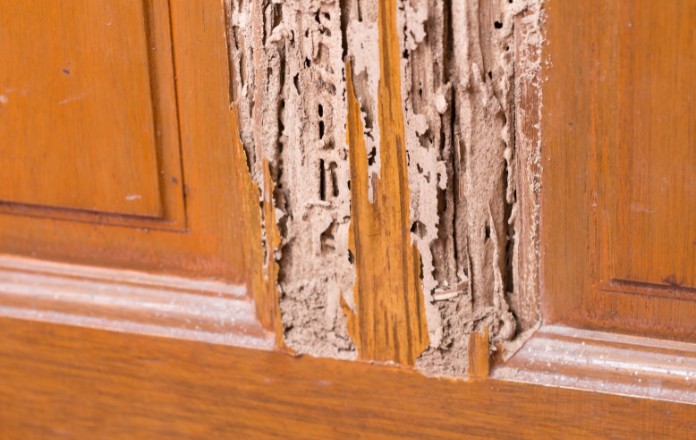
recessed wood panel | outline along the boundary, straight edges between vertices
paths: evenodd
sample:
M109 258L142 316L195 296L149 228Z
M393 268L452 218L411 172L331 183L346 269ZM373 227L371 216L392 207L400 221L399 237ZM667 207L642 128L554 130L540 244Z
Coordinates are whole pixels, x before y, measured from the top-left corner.
M569 325L696 341L696 32L696 1L654 2L647 0L615 0L584 2L555 2L548 7L546 62L543 77L542 138L543 174L541 234L544 320Z
M632 2L621 2L617 11L620 20L609 40L613 51L602 52L599 67L599 96L602 100L598 121L597 190L600 254L599 274L602 285L614 289L642 289L644 294L691 293L696 300L696 35L693 28L696 23L696 2L647 2L636 5Z
M88 26L98 27L105 12L113 12L114 22L109 27L116 25L118 15L131 27L122 36L124 41L137 40L151 49L145 58L134 58L143 62L141 74L131 77L135 81L146 81L149 90L146 95L133 88L118 89L112 99L129 101L149 98L147 108L152 116L148 123L154 127L154 143L142 144L142 148L154 149L153 170L147 172L157 182L161 211L156 217L143 217L144 210L134 213L99 212L0 201L0 253L71 263L127 269L240 284L246 280L245 252L241 249L246 213L239 201L237 168L245 164L232 147L232 138L239 127L231 124L228 65L223 4L216 0L204 0L193 2L171 2L164 0L95 1L89 4L73 0L58 2L15 2L0 0L0 33L4 33L13 20L38 3L48 10L75 9L74 23L69 26L71 33L84 20ZM42 28L34 26L16 30L24 39L41 38ZM93 79L107 92L112 86L109 71ZM8 101L0 106L0 121L6 116L14 95L3 92ZM17 117L21 124L35 116L24 109ZM65 147L66 154L78 154L82 146L74 144L71 148ZM117 155L124 170L129 170L133 162ZM108 131L109 118L103 115L100 128ZM87 176L78 178L95 188L96 184ZM0 173L7 172L8 164L2 158ZM144 160L133 165L138 169L145 169ZM5 71L4 58L0 58L0 71ZM133 195L130 188L118 194ZM113 55L129 60L125 53ZM51 20L44 19L45 26L51 25ZM95 2L104 8L94 9ZM103 114L115 113L111 108Z
M0 50L3 60L0 66L0 155L3 161L0 176L0 200L6 202L156 217L162 216L162 198L159 186L155 120L151 70L154 74L148 34L151 30L147 15L147 0L68 0L52 2L1 0Z

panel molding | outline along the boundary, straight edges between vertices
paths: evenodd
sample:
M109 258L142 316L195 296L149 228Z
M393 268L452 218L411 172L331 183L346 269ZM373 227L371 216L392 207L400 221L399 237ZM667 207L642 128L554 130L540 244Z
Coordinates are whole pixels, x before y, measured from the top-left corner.
M547 325L540 328L530 340L510 360L492 371L492 377L506 380L550 386L695 404L696 400L696 344L578 329L559 325Z
M156 275L139 272L73 265L0 255L0 316L10 318L107 330L269 350L274 348L274 335L264 330L256 320L254 302L248 297L246 286L213 281L205 281L162 275Z
M683 286L676 284L661 284L630 280L613 279L605 282L599 282L598 286L598 290L605 293L615 293L639 295L670 299L674 299L692 301L696 301L696 288L688 286Z
M168 73L158 70L159 86L173 86L173 93L160 94L159 108L168 109L163 115L163 124L176 129L162 131L163 143L169 134L178 146L176 160L164 156L180 175L176 182L165 176L177 192L181 215L175 223L122 216L100 217L97 222L87 214L53 212L57 217L47 216L43 209L17 215L0 212L0 253L78 264L137 270L202 279L212 279L241 284L248 282L246 256L238 244L244 241L247 214L240 200L239 177L235 171L244 159L239 157L232 146L238 127L230 121L230 107L228 57L224 11L224 5L215 0L205 0L193 3L171 2L167 0L147 0L152 7L148 15L158 23L166 23L151 28L154 38L168 44L156 46L153 55ZM139 8L143 0L133 0L132 4Z

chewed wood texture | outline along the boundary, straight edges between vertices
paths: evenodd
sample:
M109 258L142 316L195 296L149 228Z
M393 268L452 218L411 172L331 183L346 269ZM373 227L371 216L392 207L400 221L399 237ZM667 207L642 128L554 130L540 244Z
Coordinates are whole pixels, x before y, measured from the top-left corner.
M381 163L380 178L373 179L374 204L368 199L368 160L365 145L360 106L354 93L350 63L346 64L348 104L347 140L350 150L352 217L349 235L349 247L355 258L356 278L354 291L355 311L344 302L343 307L348 319L348 331L357 346L359 359L397 362L411 366L429 344L429 340L420 275L420 254L411 240L408 180L400 80L400 58L396 17L396 2L383 0L379 4L379 41L380 61L379 100L380 152Z

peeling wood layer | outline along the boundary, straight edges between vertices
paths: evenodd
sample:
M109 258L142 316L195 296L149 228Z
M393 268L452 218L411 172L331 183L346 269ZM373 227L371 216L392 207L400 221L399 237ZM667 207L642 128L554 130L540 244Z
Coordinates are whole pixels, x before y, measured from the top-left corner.
M265 302L277 297L277 312L267 303L260 313L282 342L299 353L347 359L391 361L412 365L431 374L459 375L467 372L470 335L487 327L492 346L501 346L508 356L539 322L536 227L538 181L535 166L538 124L528 107L538 105L532 85L540 46L541 1L466 0L461 2L432 0L228 0L226 5L231 77L230 96L239 109L240 140L247 157L249 176L263 200L263 223L260 218L260 257L255 257L269 283L276 283L275 293L261 281Z
M245 225L245 230L243 246L246 258L246 268L249 291L253 292L256 309L256 315L262 327L268 331L275 332L277 348L285 349L279 305L279 299L276 280L277 276L278 266L271 254L264 255L264 238L266 248L275 249L278 245L280 240L275 223L275 215L272 200L273 183L270 177L267 161L264 161L264 198L259 207L259 191L247 168L243 166L238 168L242 205L240 210L244 213ZM238 110L235 103L231 109L231 128L233 132L233 148L239 163L246 163L246 156L239 136L238 123ZM263 238L263 230L268 236Z
M412 244L409 229L409 199L400 87L398 64L399 54L393 37L396 33L393 9L387 0L381 2L379 13L382 24L391 21L394 25L380 27L380 58L382 62L379 89L379 122L382 132L380 145L381 165L381 176L372 180L374 203L368 200L367 158L359 105L353 92L350 63L346 67L348 86L348 122L347 141L350 146L352 210L352 220L349 238L350 248L355 256L357 276L353 298L355 303L350 307L345 301L341 303L348 318L348 331L358 347L359 359L396 362L412 366L429 343L420 276L420 254Z

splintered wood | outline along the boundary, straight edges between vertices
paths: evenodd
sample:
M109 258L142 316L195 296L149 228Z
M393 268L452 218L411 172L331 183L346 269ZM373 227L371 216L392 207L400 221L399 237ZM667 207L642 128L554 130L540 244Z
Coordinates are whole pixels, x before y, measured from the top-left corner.
M231 101L239 106L239 135L235 140L240 157L250 158L243 170L249 217L250 287L265 327L277 333L278 344L312 356L401 363L435 374L464 375L468 370L470 335L487 327L491 343L504 345L508 354L517 337L536 323L534 296L520 289L518 199L536 188L518 187L517 152L515 148L515 68L528 71L528 64L514 64L517 49L530 50L528 36L538 37L539 1L468 0L448 3L435 0L327 0L322 2L250 0L225 1L228 35ZM531 18L517 45L512 25L521 13ZM524 222L537 206L525 206ZM535 263L526 257L524 270Z
M381 177L372 181L375 203L369 203L368 194L367 153L364 140L360 109L353 90L350 63L346 65L348 100L348 120L347 141L350 147L352 215L349 243L355 259L357 277L354 290L355 312L343 300L342 304L348 319L348 332L356 343L360 359L397 362L411 366L429 343L420 276L420 255L412 243L409 228L409 199L400 86L398 40L396 33L395 7L391 1L380 1L380 22L387 24L380 27L380 58L381 62L379 122L382 134L380 146L381 162Z
M286 349L284 341L281 321L277 283L278 266L270 252L264 256L263 231L266 231L265 241L268 249L276 249L280 242L280 237L277 231L275 220L275 214L272 201L273 183L270 178L267 161L264 161L264 199L261 207L258 187L252 179L249 170L246 166L246 155L239 136L238 111L236 104L233 104L230 112L233 149L237 157L237 162L241 165L237 169L241 191L241 210L244 217L245 231L243 245L246 258L247 283L249 291L253 293L256 308L257 318L265 329L276 333L276 346L281 349ZM263 229L262 224L261 213L263 213Z

